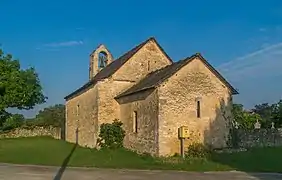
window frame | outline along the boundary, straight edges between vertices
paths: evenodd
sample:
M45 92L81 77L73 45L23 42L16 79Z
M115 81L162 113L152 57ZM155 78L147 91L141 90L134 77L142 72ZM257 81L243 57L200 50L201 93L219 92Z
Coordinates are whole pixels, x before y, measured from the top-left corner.
M138 116L137 118L138 114L137 111L133 111L133 116L132 121L133 119L133 127L132 125L133 131L134 133L138 133Z
M201 114L202 116L201 111L201 100L202 99L198 98L196 100L196 116L197 118L201 118Z

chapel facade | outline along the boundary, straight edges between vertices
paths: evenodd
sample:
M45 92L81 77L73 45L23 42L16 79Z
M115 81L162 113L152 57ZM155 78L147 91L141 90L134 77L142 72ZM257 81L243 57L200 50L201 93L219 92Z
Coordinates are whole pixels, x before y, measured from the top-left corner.
M226 146L232 116L231 112L232 104L232 96L238 93L235 88L230 85L216 69L212 67L202 55L198 53L177 62L172 61L160 45L155 38L150 38L124 54L115 60L109 50L103 45L98 46L98 48L91 53L89 65L89 81L75 91L65 97L66 103L66 140L70 142L76 142L80 145L94 148L97 147L97 141L99 132L99 128L102 123L110 123L117 119L121 121L126 134L124 141L124 146L128 148L142 153L146 152L158 156L163 156L172 155L179 152L180 146L178 136L178 128L181 126L188 126L190 135L185 141L186 146L194 142L200 142L215 148L221 148Z

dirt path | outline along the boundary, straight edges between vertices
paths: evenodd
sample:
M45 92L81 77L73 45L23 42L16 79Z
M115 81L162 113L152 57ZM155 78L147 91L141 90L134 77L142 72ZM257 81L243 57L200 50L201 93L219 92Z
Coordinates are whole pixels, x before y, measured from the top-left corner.
M241 172L208 172L204 173L190 172L161 171L123 170L99 169L66 168L65 169L53 167L35 166L16 165L6 164L0 164L0 179L7 180L19 180L17 179L26 180L108 180L112 179L119 180L191 180L189 179L198 180L263 180L282 180L282 174L265 174L263 173L249 174Z

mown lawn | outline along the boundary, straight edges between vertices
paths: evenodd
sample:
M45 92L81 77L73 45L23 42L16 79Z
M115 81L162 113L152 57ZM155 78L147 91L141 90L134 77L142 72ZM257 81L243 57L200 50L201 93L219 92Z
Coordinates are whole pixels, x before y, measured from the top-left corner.
M282 147L253 149L247 152L243 152L230 154L214 154L208 159L190 159L182 160L178 158L153 158L149 156L142 155L138 155L135 153L124 149L114 150L100 150L78 147L74 148L74 144L68 143L64 141L54 139L47 137L32 137L30 138L4 139L0 139L0 162L6 163L25 164L50 165L55 166L70 166L89 167L112 168L157 169L185 170L190 171L209 171L232 170L271 172L282 172Z

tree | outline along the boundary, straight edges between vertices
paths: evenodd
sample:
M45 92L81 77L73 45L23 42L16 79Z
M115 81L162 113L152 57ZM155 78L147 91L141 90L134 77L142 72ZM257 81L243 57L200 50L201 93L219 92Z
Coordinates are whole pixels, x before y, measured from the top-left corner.
M3 128L1 129L5 130L9 130L20 127L22 125L23 125L25 119L23 115L21 114L12 114L14 115L9 116L3 124Z
M49 126L49 125L57 127L63 127L65 122L65 105L61 104L55 104L57 105L47 107L42 110L36 115L35 122L38 125Z
M38 75L33 67L24 70L20 68L20 64L18 60L14 60L11 54L5 55L0 48L0 112L0 116L4 116L7 115L7 108L12 108L23 109L27 110L32 109L35 105L39 104L44 103L47 97L44 96L42 92L42 88L39 80Z
M270 127L271 125L272 119L272 115L274 106L272 105L267 104L269 103L264 103L256 105L255 104L253 111L254 112L258 114L259 114L262 119L262 127Z
M276 127L281 127L282 123L282 100L281 100L276 103L272 104L264 103L256 105L255 104L255 108L252 110L261 116L263 121L262 126L262 127L269 128L271 127L271 123L274 122Z
M247 129L253 129L254 127L255 122L258 120L260 122L262 122L262 120L259 114L248 112L243 109L243 105L241 104L233 104L232 112L233 114L234 120L239 123L240 127Z
M278 100L280 101L277 103L272 105L272 120L275 124L276 127L281 127L282 125L282 100Z
M4 122L5 122L7 118L11 116L11 114L10 113L3 110L0 110L0 129L2 127Z

